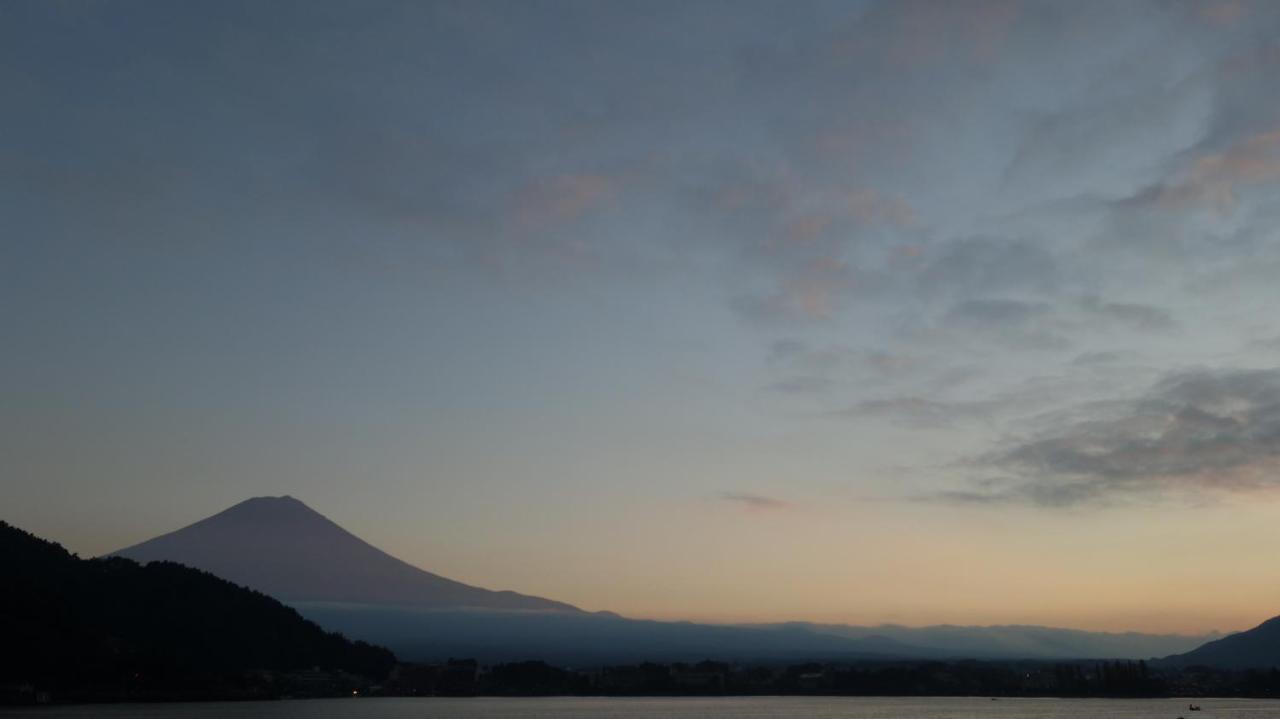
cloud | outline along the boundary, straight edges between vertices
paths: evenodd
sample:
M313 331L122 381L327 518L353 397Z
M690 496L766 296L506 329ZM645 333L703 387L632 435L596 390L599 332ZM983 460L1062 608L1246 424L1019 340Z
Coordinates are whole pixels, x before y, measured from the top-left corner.
M794 508L793 504L787 501L771 497L756 494L740 492L725 492L720 495L720 500L737 505L749 511L778 511Z
M532 183L521 192L516 202L515 214L519 223L531 229L538 229L572 221L603 204L614 192L614 183L610 178L599 175L560 175L548 178L541 178Z
M1256 349L1268 351L1280 350L1280 335L1270 335L1272 336L1256 337L1249 339L1246 346L1251 349Z
M1050 313L1050 304L1042 302L1029 302L1014 300L968 300L956 305L948 314L949 320L962 326L974 327L995 326L1017 326L1042 319Z
M1231 26L1236 24L1248 15L1248 9L1244 0L1209 0L1194 4L1198 17L1203 20L1216 26Z
M824 257L811 260L778 278L776 290L763 294L751 294L738 297L732 305L746 319L766 324L795 322L808 323L830 320L855 292L866 284L865 280L855 268L845 261L832 257Z
M1113 302L1106 302L1095 297L1085 298L1081 305L1086 313L1129 329L1148 332L1163 332L1175 329L1177 325L1170 312L1161 308L1145 304Z
M1125 354L1113 351L1095 351L1081 353L1071 360L1071 364L1077 366L1093 366L1111 364L1124 360Z
M783 339L774 341L770 344L769 353L769 360L772 362L785 362L792 358L806 354L809 350L809 346L804 341L793 339Z
M800 374L825 377L839 375L855 378L868 377L880 381L917 374L930 367L933 363L923 357L883 350L863 350L840 344L813 346L803 341L792 339L784 339L771 342L767 356L769 364L774 368Z
M946 295L965 298L1011 291L1026 291L1044 295L1053 292L1062 280L1058 264L1046 247L1026 240L991 237L972 237L950 241L930 251L931 260L918 277L920 291L933 295Z
M1096 404L1089 409L1095 416L1075 417L1034 436L1019 438L1011 446L978 457L972 464L1004 475L962 501L963 492L937 496L942 501L1022 502L1048 507L1154 499L1201 499L1222 494L1250 493L1280 488L1280 369L1260 370L1198 370L1172 374L1154 384L1143 395L1125 402Z
M1004 178L1011 189L1034 196L1067 196L1083 193L1123 193L1131 189L1132 177L1149 172L1151 159L1173 157L1201 139L1212 105L1212 90L1200 71L1189 71L1185 64L1152 57L1150 53L1134 47L1135 56L1126 60L1124 69L1108 73L1047 113L1031 113Z
M910 205L898 198L886 196L881 192L871 189L859 189L850 193L847 199L849 212L861 223L869 225L884 223L903 229L917 229L921 224L920 218Z
M799 376L776 381L767 386L769 390L786 394L812 394L825 393L835 386L836 382L830 378L809 376Z
M1070 346L1070 341L1056 330L1053 306L1046 302L1033 302L1009 299L974 299L960 302L952 307L943 318L942 328L968 337L1022 349L1047 350L1060 350Z
M1273 183L1280 179L1280 128L1273 128L1235 140L1221 150L1208 150L1195 155L1193 160L1170 178L1142 189L1123 202L1132 206L1174 209L1193 209L1200 206L1212 207L1220 215L1228 215L1235 211L1239 203L1239 191L1253 186Z
M982 401L944 401L915 396L901 396L881 399L865 400L837 413L842 416L861 418L885 418L919 428L938 428L950 426L960 420L988 419L996 408L994 403Z

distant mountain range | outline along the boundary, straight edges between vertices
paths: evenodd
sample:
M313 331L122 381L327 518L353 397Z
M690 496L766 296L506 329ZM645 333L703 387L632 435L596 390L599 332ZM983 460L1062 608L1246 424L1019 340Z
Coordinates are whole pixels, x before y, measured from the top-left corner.
M804 628L813 632L854 639L873 637L890 640L905 646L926 649L922 656L946 658L999 659L1012 658L1039 659L1088 658L1098 659L1159 657L1187 650L1222 635L1203 635L1149 634L1133 632L1114 633L1029 625L961 626L957 625L939 625L916 627L894 625L862 626L802 623L789 623L781 626Z
M468 655L488 662L535 658L575 664L638 661L681 661L713 657L726 660L952 658L1012 659L1143 658L1188 652L1213 637L1102 633L1034 626L961 627L945 626L913 628L890 625L871 627L801 623L731 626L627 619L607 612L589 613L566 603L510 592L473 587L414 567L372 546L290 496L253 498L190 526L113 553L139 561L168 560L199 568L283 600L328 629L388 646L404 660L431 660Z
M277 600L198 570L166 561L142 566L125 558L82 560L58 546L0 521L0 575L5 578L0 594L0 685L35 685L64 701L154 699L247 698L269 696L280 689L268 674L324 668L380 679L388 675L396 660L388 650L327 632Z

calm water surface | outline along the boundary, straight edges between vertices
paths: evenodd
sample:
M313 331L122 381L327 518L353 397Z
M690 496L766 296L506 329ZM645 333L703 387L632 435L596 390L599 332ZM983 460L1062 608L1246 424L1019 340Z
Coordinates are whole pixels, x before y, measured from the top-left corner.
M886 719L892 717L928 719L975 719L980 717L1056 719L1070 717L1116 717L1122 719L1207 719L1230 717L1257 719L1280 716L1280 700L1196 699L1203 711L1189 713L1187 699L1135 700L1002 699L946 698L823 698L767 697L763 698L641 699L556 698L552 699L411 699L307 700L271 702L57 707L0 711L3 719L33 719L116 718L163 719L227 717L231 719L520 719L584 719L598 717L606 719L776 719L791 717Z

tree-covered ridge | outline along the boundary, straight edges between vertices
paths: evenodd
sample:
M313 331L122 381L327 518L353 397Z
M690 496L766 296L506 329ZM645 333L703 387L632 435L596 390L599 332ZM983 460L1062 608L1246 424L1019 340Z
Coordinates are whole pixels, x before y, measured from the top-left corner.
M204 572L169 562L138 563L124 558L81 559L57 545L0 521L0 574L4 579L0 603L0 684L31 683L63 695L91 690L96 694L146 693L160 687L207 687L213 695L247 676L268 677L281 672L318 668L378 679L388 675L396 660L389 650L327 632L274 599Z

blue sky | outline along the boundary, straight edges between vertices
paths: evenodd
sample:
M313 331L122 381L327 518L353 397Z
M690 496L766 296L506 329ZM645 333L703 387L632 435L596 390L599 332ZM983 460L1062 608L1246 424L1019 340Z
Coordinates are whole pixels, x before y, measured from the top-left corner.
M1257 573L1272 546L1280 439L1280 288L1279 8L1264 2L867 2L170 3L13 1L0 8L0 86L6 87L0 149L0 316L7 340L0 358L0 500L8 519L90 555L127 545L259 494L292 494L397 555L448 576L640 616L924 623L1025 621L1089 627L1193 630L1245 626L1280 606L1280 582ZM1214 598L1176 596L1189 584L1235 588Z

